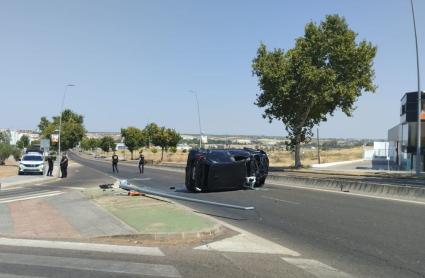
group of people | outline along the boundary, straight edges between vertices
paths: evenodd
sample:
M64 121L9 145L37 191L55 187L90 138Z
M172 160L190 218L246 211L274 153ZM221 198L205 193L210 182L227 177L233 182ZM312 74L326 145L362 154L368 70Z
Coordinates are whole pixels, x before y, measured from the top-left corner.
M69 160L66 154L64 154L60 162L61 178L67 178L67 172L68 164ZM119 159L115 152L112 157L112 168L114 174L116 172L119 173L118 166ZM47 159L48 165L47 177L48 176L52 176L54 164L53 159L51 155L49 155ZM144 156L141 152L140 154L138 164L139 172L140 174L144 174L144 170L145 160Z
M61 178L67 178L67 172L68 164L69 160L66 154L64 154L61 159L60 164L61 174ZM52 176L54 164L53 159L51 155L49 155L47 159L48 165L48 170L46 175L48 176Z
M112 168L114 174L116 172L119 173L118 166L119 159L117 154L115 152L112 157ZM140 154L138 162L139 173L142 174L144 174L144 170L145 160L144 156L141 151Z

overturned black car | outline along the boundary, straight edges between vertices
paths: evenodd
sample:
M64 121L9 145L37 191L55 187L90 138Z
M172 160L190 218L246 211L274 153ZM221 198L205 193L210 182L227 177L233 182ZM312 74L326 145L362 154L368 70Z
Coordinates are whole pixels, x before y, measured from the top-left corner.
M245 186L251 187L264 185L266 178L268 174L269 162L267 155L264 151L245 148L243 149L235 149L191 150L189 153L186 168L186 173L185 184L188 191L195 192L220 190L239 189Z

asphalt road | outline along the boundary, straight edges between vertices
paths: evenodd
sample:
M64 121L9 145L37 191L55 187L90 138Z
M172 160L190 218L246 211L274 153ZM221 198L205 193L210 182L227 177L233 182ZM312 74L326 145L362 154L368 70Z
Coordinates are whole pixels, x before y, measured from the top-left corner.
M254 211L245 211L180 201L197 211L215 216L226 222L249 231L257 235L301 253L303 257L314 259L357 277L425 277L425 205L370 198L267 184L258 191L246 190L206 193L188 193L184 187L184 175L181 173L148 168L143 176L139 176L137 166L120 163L120 173L115 175L116 178L127 179L133 184L172 194L244 206L256 206ZM112 175L111 164L103 162L83 159L71 154L72 159L90 168ZM169 187L176 187L172 191Z

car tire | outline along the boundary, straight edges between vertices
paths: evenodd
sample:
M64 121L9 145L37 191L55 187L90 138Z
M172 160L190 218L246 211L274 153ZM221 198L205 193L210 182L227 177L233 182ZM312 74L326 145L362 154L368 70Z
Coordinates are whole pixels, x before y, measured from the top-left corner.
M18 175L23 175L23 172L19 171L18 170Z
M189 180L187 185L186 183L186 188L189 192L194 193L199 192L196 189L195 179L193 178L196 173L196 164L194 164L190 167L189 172Z

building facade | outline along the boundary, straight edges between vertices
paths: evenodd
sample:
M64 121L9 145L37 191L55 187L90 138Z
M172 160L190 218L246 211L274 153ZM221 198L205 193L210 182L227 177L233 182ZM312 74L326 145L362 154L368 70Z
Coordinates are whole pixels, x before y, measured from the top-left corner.
M400 170L415 170L416 160L417 136L417 130L418 107L417 92L409 92L402 97L400 107L400 123L392 128L388 132L388 140L394 153L390 159ZM422 90L421 108L421 160L422 162L421 171L425 171L424 165L425 143L425 94Z

